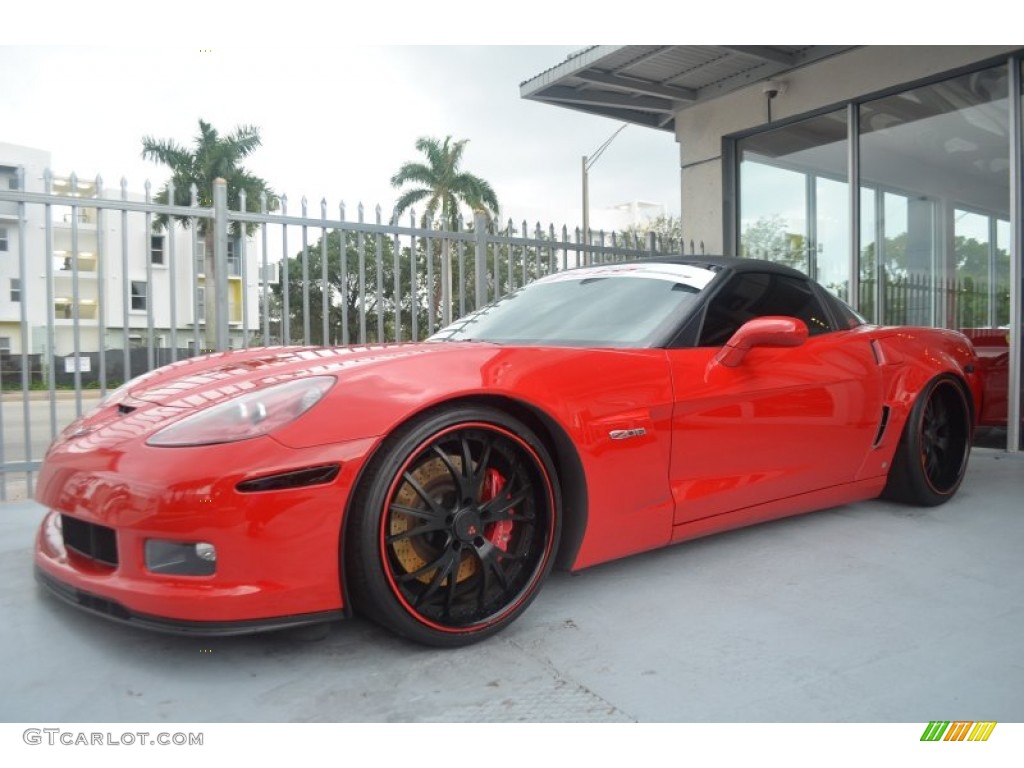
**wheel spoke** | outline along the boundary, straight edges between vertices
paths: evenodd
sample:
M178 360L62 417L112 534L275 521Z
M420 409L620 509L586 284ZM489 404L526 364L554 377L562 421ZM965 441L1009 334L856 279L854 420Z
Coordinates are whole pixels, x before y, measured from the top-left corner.
M433 561L414 571L396 574L397 580L405 582L417 580L424 576L441 567L445 560L452 555L446 543L445 547L440 555Z
M486 478L493 446L493 438L489 437L484 443L483 450L475 472L472 478L472 488L473 498L479 500L483 494L483 488Z
M442 461L452 477L458 489L460 498L465 498L469 487L465 473L465 463L461 470L456 466L448 452L438 444L436 442L432 447L433 451Z
M417 537L427 534L445 530L446 526L443 519L435 519L426 524L417 526L398 533L392 534L387 537L387 542L392 543Z
M428 586L414 599L414 606L420 606L436 593L446 579L451 583L456 581L456 576L461 553L456 550L446 550L441 559L445 560L443 566L438 567Z
M510 494L502 494L487 502L481 506L481 516L489 522L516 519L515 509L525 502L530 492L529 487L521 490L514 495ZM527 519L520 515L518 519L522 520Z
M495 579L502 592L508 592L510 588L510 583L502 565L502 561L504 553L490 542L485 540L483 544L476 547L476 553L482 566L483 576L481 582L480 599L482 609Z
M403 478L413 489L428 505L432 513L436 516L445 517L446 511L419 483L413 476L412 473L407 471L403 474Z
M424 509L412 507L393 502L389 507L390 512L406 515L427 521L434 521L439 519L443 519L443 510L441 516L433 509Z

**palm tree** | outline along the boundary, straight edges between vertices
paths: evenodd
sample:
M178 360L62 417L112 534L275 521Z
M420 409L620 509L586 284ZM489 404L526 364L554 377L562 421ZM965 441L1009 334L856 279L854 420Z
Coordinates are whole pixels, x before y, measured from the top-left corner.
M395 216L399 216L414 205L424 200L428 201L422 219L424 223L433 222L440 212L440 218L449 229L456 229L461 204L475 210L483 210L490 219L498 216L499 204L496 195L488 182L473 174L459 170L467 138L453 143L450 135L442 141L428 137L421 137L415 142L416 149L425 155L427 162L405 162L390 181L395 188L410 184L420 185L403 193L395 204Z
M415 204L427 201L421 220L424 227L439 221L451 232L458 227L460 207L464 205L475 211L483 211L489 220L498 217L499 203L491 185L480 177L461 170L460 166L467 139L453 142L450 135L441 140L429 137L421 137L416 141L415 148L426 156L426 162L405 162L391 180L391 184L398 188L411 184L416 186L404 192L396 201L394 215L396 219ZM445 238L442 242L442 294L440 304L443 308L442 320L446 324L451 321L451 271L449 241Z
M259 212L261 194L266 194L268 210L276 210L280 202L265 180L250 173L240 163L261 145L259 130L252 126L239 126L230 135L222 136L209 123L199 119L199 131L192 148L186 148L169 139L156 139L148 135L142 138L142 157L169 166L172 175L155 197L157 203L185 206L191 205L191 186L196 185L200 206L212 207L214 179L223 178L227 183L228 209L239 211L241 190L246 192L246 211ZM196 219L198 233L205 241L205 307L214 307L215 291L214 234L210 219ZM216 326L211 312L207 309L206 342L212 347L216 338ZM159 215L154 218L155 228L161 229L168 225L168 216ZM243 234L240 222L232 222L231 235L237 238ZM192 220L185 217L173 217L187 228ZM248 224L244 229L249 234L256 225ZM169 193L173 182L173 200Z

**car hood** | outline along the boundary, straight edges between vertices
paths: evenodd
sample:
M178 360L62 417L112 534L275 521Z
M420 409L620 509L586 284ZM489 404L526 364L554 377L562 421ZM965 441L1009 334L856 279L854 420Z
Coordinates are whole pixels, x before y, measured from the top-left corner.
M347 372L396 359L437 353L466 344L415 343L331 348L313 347L263 348L210 355L175 363L134 380L109 403L132 407L150 404L181 408L203 407L250 390L308 376L329 375L344 377Z

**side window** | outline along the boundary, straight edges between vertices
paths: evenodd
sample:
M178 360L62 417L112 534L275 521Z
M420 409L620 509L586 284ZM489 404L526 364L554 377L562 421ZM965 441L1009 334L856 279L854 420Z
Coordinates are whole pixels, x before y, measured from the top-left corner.
M699 339L698 346L722 346L746 322L757 317L781 315L799 318L805 322L811 336L835 330L821 302L807 281L785 275L768 273L742 273L732 277L710 302L707 308Z

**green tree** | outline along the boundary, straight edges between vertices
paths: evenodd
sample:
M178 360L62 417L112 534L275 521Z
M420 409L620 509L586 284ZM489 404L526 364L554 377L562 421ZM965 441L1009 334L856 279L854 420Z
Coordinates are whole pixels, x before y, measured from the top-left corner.
M342 232L334 229L306 248L305 280L302 251L286 261L289 341L316 345L369 342L384 342L410 338L411 317L410 262L407 248L402 251L399 267L399 291L395 292L394 245L391 237L346 231L344 235L345 253L342 261ZM280 313L274 320L284 315L284 275L273 288L274 306ZM305 332L305 292L308 292L309 334ZM323 332L325 290L327 301L327 337ZM400 309L401 335L396 326L395 307ZM325 254L327 262L327 282L323 280ZM378 273L380 281L380 295L378 301ZM277 341L284 342L282 333Z
M199 131L190 149L170 139L156 139L148 135L142 138L142 157L169 167L172 175L155 197L157 203L185 206L191 205L191 186L196 185L200 207L212 207L214 179L223 178L227 183L227 205L232 210L239 210L242 190L246 195L246 210L250 212L260 211L260 195L266 194L268 210L277 210L278 199L265 180L252 174L242 166L241 162L261 145L259 130L252 126L240 126L224 137L211 124L199 119ZM206 342L212 346L217 336L212 310L216 296L213 251L213 230L210 219L196 219L198 232L205 242L205 270ZM153 221L159 230L168 225L168 216L160 215ZM244 230L234 221L231 232L232 237L242 236ZM185 227L190 226L190 219L186 217L173 217ZM250 223L244 229L248 235L256 226ZM173 200L169 193L173 183Z
M646 249L650 233L654 234L659 245L659 250L663 253L676 252L683 253L681 217L662 214L652 219L645 220L627 227L621 234L627 238L626 242L630 244L639 241L641 247Z
M490 184L480 177L460 169L467 139L452 142L451 135L442 140L423 136L416 141L416 149L425 155L426 162L405 162L391 178L391 184L397 188L412 186L401 194L395 205L395 215L399 216L417 204L426 201L421 219L425 224L443 222L450 231L456 229L462 206L468 207L471 211L483 210L489 218L496 218L500 205Z
M490 222L497 217L500 205L490 184L480 177L461 169L462 158L468 139L453 142L450 135L441 140L430 137L420 137L414 146L425 156L426 162L405 162L391 178L391 184L397 188L408 187L396 201L394 214L396 218L419 203L425 203L421 221L424 227L442 224L450 231L458 229L462 206L466 206L473 211L483 211ZM444 295L452 297L451 242L446 238L442 243L442 267L432 288L438 305L442 305ZM447 311L442 318L443 322L449 322L451 318Z
M761 217L755 222L746 226L742 232L740 244L740 256L761 259L782 263L807 273L807 247L806 238L803 234L787 232L787 220L778 214L768 217Z

